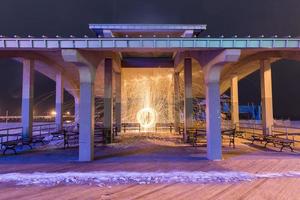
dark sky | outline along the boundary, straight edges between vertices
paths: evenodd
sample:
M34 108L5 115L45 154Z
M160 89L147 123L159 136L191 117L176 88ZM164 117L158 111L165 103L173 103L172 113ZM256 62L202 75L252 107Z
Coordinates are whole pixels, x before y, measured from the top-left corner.
M186 0L182 1L170 0L154 0L150 1L142 0L44 0L2 0L0 7L0 34L11 36L15 34L22 36L32 35L39 36L44 35L53 36L57 35L66 36L72 35L81 36L85 34L93 35L88 28L88 23L204 23L208 25L206 33L215 36L224 35L230 37L236 34L243 36L249 35L256 36L263 34L267 36L277 35L282 36L290 35L295 36L300 35L299 21L300 17L300 0L253 0L249 1L235 0ZM272 65L273 73L274 115L278 118L285 118L300 119L300 77L300 63L289 61L280 61ZM4 114L6 110L18 114L21 108L20 98L21 94L21 79L22 69L15 61L0 60L0 114ZM35 95L39 104L36 108L38 112L51 109L54 105L54 87L54 83L41 75L37 75ZM240 101L244 104L250 102L259 103L260 99L259 79L258 72L240 82ZM71 101L69 96L66 101ZM48 100L39 100L45 99L49 96Z

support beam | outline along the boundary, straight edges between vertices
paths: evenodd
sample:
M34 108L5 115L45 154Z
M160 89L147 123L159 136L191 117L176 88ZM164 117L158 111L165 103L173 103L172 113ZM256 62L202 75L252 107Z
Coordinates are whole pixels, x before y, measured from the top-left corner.
M174 73L174 121L175 131L179 131L180 119L180 110L179 105L180 107L179 90L179 73L175 72Z
M122 63L122 68L172 68L174 67L174 63L172 58L147 58L135 57L137 58L132 57L130 58L123 58Z
M269 60L261 60L260 63L260 68L261 86L261 90L262 118L262 122L264 130L264 134L269 135L267 134L271 134L270 132L271 127L273 124L273 111L272 92L272 82L271 65Z
M239 105L238 88L238 76L236 75L231 78L231 120L233 125L237 125L239 123ZM237 127L239 126L235 126Z
M92 82L80 82L80 110L79 125L80 123L79 130L79 161L92 161L94 158L94 97L94 83Z
M79 118L79 161L92 161L94 158L94 111L95 107L94 100L94 83L96 71L96 65L91 63L96 63L89 59L77 50L71 49L63 49L62 52L62 56L65 61L74 63L78 68L79 73L80 77L80 95ZM75 104L78 105L79 101L75 99Z
M115 84L116 94L115 111L116 117L115 115L116 119L116 124L118 131L121 131L121 73L115 73Z
M113 72L112 63L112 59L108 58L106 58L104 62L104 107L104 127L108 130L109 130L107 134L106 142L111 143L113 139L112 133L112 129L113 125L112 126L113 118L113 109L112 86L112 76Z
M23 139L27 140L31 140L32 138L33 115L33 110L34 90L34 60L24 59L23 62L23 80L22 87L23 85L22 92L22 121L23 133L22 135Z
M193 106L192 87L192 59L190 58L185 58L184 63L184 133L183 138L186 143L187 139L187 129L192 128L193 126Z
M56 73L56 112L55 121L58 128L58 130L62 130L63 126L63 111L64 93L64 82L63 78L62 73L58 73L57 75Z
M220 101L219 82L207 82L206 85L206 120L207 142L207 158L210 160L221 160L222 158L222 149L221 128L221 122Z
M74 101L75 104L74 109L74 120L75 124L79 124L80 114L80 102L79 98L76 98L75 96Z
M210 160L222 160L222 150L221 127L221 115L220 108L221 110L220 101L220 75L224 65L228 63L234 62L238 61L241 53L241 51L236 49L234 50L225 50L216 55L214 51L212 55L207 55L207 58L211 57L211 60L207 62L207 63L204 67L204 76L206 88L206 114L207 148L207 158Z

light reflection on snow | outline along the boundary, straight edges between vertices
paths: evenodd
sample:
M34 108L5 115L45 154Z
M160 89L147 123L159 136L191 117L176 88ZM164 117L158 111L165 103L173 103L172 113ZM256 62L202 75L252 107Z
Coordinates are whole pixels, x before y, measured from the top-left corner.
M18 185L33 185L50 186L60 184L75 184L84 185L84 184L101 186L127 184L157 184L180 183L188 184L221 183L232 183L244 181L250 181L261 178L270 178L293 177L300 177L300 172L272 173L264 173L256 174L244 172L203 172L199 171L193 172L114 172L97 171L93 172L75 172L53 173L36 172L34 173L14 173L0 174L0 183L14 183Z

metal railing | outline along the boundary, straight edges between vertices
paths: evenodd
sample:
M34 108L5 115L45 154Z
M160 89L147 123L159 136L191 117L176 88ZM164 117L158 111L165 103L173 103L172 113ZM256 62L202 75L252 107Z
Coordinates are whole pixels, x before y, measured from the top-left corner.
M22 139L23 127L13 127L11 128L6 128L0 129L0 146L1 150L3 146L2 144L6 142L20 140ZM54 123L49 123L47 124L39 124L33 125L32 130L32 136L38 136L49 135L53 132L57 131L57 125Z

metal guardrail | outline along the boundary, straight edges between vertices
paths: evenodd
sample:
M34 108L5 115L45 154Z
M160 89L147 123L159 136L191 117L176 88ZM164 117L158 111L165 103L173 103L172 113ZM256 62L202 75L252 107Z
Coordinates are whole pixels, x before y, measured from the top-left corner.
M20 122L22 117L20 116L0 116L0 122ZM53 116L34 116L33 118L35 122L50 122L55 120L55 117ZM73 115L64 115L63 118L66 119L71 119L71 120L75 118L75 116Z
M285 137L287 139L291 139L295 142L300 142L300 127L289 126L279 125L276 125L272 126L272 133L277 136ZM299 139L296 138L299 137Z
M284 138L293 140L295 142L300 142L300 127L291 126L279 125L273 125L270 130L266 130L272 135L274 135L278 137L284 137ZM244 131L245 133L252 134L263 134L264 129L261 123L255 123L243 122L237 124L238 129ZM299 137L299 139L296 138Z
M23 128L21 127L14 127L10 128L6 128L0 129L0 146L2 149L2 143L5 142L16 140L18 140L22 138ZM33 125L32 132L33 136L38 136L47 135L51 133L52 132L57 131L57 125L54 123L49 123L47 124L43 124Z

